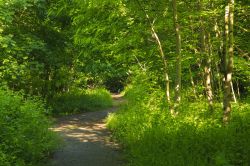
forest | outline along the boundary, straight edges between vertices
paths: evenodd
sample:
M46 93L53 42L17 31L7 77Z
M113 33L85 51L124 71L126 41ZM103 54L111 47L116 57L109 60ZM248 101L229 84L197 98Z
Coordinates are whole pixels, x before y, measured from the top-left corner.
M121 94L124 101L115 112L109 113L105 120L106 125L112 136L121 146L124 164L130 166L250 166L250 28L250 0L108 0L0 0L0 166L43 166L63 144L61 136L51 129L57 118L104 110L113 106L111 94Z

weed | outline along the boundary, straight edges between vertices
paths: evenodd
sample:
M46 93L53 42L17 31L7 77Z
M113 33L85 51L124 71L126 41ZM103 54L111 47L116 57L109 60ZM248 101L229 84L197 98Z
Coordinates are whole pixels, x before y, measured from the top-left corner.
M178 116L172 117L164 100L165 98L163 91L160 89L154 89L150 90L147 85L141 83L137 86L132 86L127 89L127 95L128 105L126 105L118 112L109 116L107 120L108 127L113 131L113 133L124 146L128 155L128 161L131 166L203 166L208 166L213 165L217 166L236 165L242 165L247 166L250 162L250 145L249 141L250 129L250 104L234 104L231 122L227 127L223 126L221 120L222 118L221 103L215 103L214 108L214 112L210 112L207 108L207 102L202 100L191 103L185 100L180 107Z
M0 90L0 151L0 166L9 166L13 165L22 166L35 165L48 155L52 151L57 147L57 136L53 132L48 129L50 127L50 123L48 119L45 115L46 110L43 102L37 99L24 99L23 95L12 92L8 90Z
M106 108L112 106L112 99L110 94L107 90L103 89L95 89L93 90L83 90L85 91L79 90L75 91L77 90L71 92L58 95L53 98L50 102L53 109L53 113L56 115L72 114L75 113L90 111L95 111Z

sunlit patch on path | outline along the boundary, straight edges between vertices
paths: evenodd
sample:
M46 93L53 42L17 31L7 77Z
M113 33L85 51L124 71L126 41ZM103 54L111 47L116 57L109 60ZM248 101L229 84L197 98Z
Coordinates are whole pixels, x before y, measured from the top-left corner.
M122 165L122 160L119 147L110 137L110 132L106 128L104 121L105 117L107 117L108 113L116 111L118 107L115 107L102 111L85 113L81 114L68 116L57 119L57 125L52 129L60 134L64 138L65 142L65 146L63 148L56 152L50 164L52 166L118 166ZM115 102L118 106L120 101L120 96L113 96Z

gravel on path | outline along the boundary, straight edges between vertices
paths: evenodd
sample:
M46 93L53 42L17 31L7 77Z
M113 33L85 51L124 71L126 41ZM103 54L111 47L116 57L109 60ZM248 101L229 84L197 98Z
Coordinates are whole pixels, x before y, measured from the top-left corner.
M111 133L106 127L104 121L108 114L115 111L119 108L119 104L123 102L120 95L113 95L114 103L114 107L102 111L90 112L81 114L73 115L62 117L57 119L57 123L52 129L60 134L64 140L64 146L54 154L49 165L52 166L119 166L123 165L121 151L118 144L114 142L111 138Z

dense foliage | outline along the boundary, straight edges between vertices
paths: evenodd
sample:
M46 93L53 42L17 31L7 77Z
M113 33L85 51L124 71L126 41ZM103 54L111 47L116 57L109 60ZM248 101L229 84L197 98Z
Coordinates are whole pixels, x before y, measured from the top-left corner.
M93 90L87 90L83 91L79 90L72 92L67 93L59 94L51 101L50 102L53 109L53 113L57 115L62 115L75 113L79 113L89 111L96 111L98 110L107 108L112 106L112 99L110 94L107 90L103 89L97 89Z
M83 90L87 85L87 74L83 73L81 67L82 62L77 59L78 51L73 45L73 38L71 37L74 32L70 25L72 21L66 9L62 10L62 4L57 1L33 0L0 0L0 86L8 87L9 90L0 90L0 165L6 166L19 165L17 166L37 165L54 150L60 142L56 138L55 134L49 130L51 124L49 116L52 114L58 114L73 113L83 111L92 111L107 107L112 105L110 94L106 91L101 89L97 90ZM38 100L36 96L47 102L44 103Z
M250 107L248 103L234 104L233 107L234 111L232 117L231 122L227 127L223 126L222 121L221 104L217 102L213 113L206 109L207 102L202 100L191 103L187 101L183 102L180 109L179 115L174 118L166 107L166 102L164 102L164 94L160 88L151 88L150 80L144 75L137 78L133 85L128 88L125 98L128 100L128 104L123 106L118 113L110 115L107 121L109 127L113 132L116 137L122 144L128 156L129 165L138 166L171 166L187 166L201 165L205 166L214 165L218 166L231 165L248 165L250 161L249 152L250 148L250 144L248 140L250 133Z
M59 143L57 137L53 132L49 130L51 124L46 116L45 116L49 111L45 109L44 103L38 99L32 98L25 99L23 95L12 92L8 90L0 90L0 152L0 166L11 166L15 165L22 166L31 166L36 165L40 162L46 157L56 148Z
M248 154L250 149L247 140L249 133L249 107L250 93L249 18L250 8L247 1L221 0L156 0L133 0L0 0L0 85L9 89L0 91L0 116L1 130L5 131L0 133L0 161L6 165L32 165L35 160L40 160L53 146L53 137L48 130L49 124L45 115L62 115L97 110L112 105L110 94L106 89L112 92L120 92L125 88L128 103L120 112L109 117L109 125L115 134L128 150L132 165L245 165L250 164ZM31 98L37 98L36 95L44 100L45 104ZM45 111L44 107L53 109ZM21 91L23 95L15 93Z

